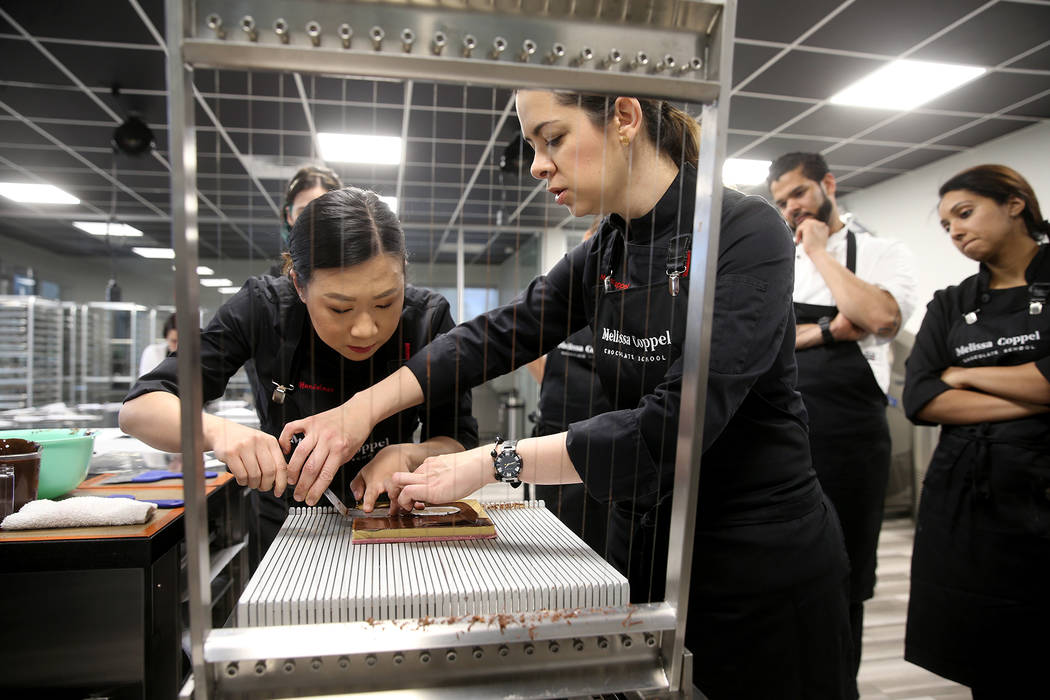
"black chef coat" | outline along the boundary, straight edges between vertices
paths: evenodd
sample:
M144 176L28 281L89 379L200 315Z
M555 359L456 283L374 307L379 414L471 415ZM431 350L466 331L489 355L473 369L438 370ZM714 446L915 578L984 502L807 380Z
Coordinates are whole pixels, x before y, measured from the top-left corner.
M841 532L811 468L803 402L795 387L793 288L794 245L784 221L762 198L724 190L703 440L703 455L686 644L694 654L698 687L711 697L756 698L846 697L849 638L845 596L846 564ZM676 447L685 325L677 322L665 343L666 329L650 329L646 313L625 313L620 328L595 328L601 295L648 285L654 294L669 295L665 264L672 237L691 231L696 170L687 164L651 212L629 223L614 215L604 221L590 241L574 249L513 302L457 327L407 362L426 393L464 383L472 386L537 358L573 332L589 326L597 338L608 336L626 346L650 337L652 368L642 372L644 386L619 384L617 375L598 369L612 411L568 426L567 452L590 493L646 520L659 507L668 513ZM651 574L663 577L667 543L658 535L652 551L634 560L652 561ZM684 314L688 276L675 313ZM632 597L641 581L632 575Z
M204 402L221 398L232 375L251 359L254 384L265 388L254 395L261 430L277 437L286 423L332 409L346 402L355 393L373 385L401 367L405 360L453 325L448 300L432 291L407 285L400 323L391 338L367 361L346 360L318 337L290 278L265 276L251 277L237 294L221 306L201 335L202 386ZM401 412L378 424L362 447L338 473L331 488L345 500L352 500L348 485L357 472L385 445L411 442L416 428L422 426L421 441L438 436L450 436L468 449L477 446L477 424L471 413L470 389L459 392L451 389L432 394L432 400ZM174 355L137 381L125 401L152 391L165 391L178 395ZM273 381L293 387L280 405L272 400Z
M1050 415L1042 414L1019 419L966 425L945 425L924 480L913 552L905 658L952 680L1008 698L1045 696L1046 633L1050 623ZM1026 270L1027 286L988 290L989 271L982 265L978 274L934 294L908 360L903 403L911 421L929 425L917 415L932 399L951 388L939 378L947 367L1014 366L1031 362L1050 381L1050 304L1044 303L1041 313L1031 313L1033 300L1050 292L1050 246L1042 245Z

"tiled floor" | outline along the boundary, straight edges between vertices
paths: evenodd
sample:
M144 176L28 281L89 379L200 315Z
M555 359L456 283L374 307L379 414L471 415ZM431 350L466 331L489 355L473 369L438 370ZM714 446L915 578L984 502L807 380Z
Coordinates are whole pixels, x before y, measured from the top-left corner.
M903 660L903 648L914 524L910 519L895 519L884 522L880 540L878 554L878 581L874 598L866 602L862 660L858 681L862 700L971 700L970 690Z

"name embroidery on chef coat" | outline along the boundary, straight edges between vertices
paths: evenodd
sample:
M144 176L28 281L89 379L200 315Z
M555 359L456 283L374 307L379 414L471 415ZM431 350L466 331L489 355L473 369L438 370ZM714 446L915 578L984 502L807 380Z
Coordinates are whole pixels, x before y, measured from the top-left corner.
M323 385L306 383L306 382L300 380L297 385L299 389L303 390L318 391L328 393L335 393L335 389L332 387L328 387Z
M667 354L661 349L671 346L671 331L667 330L659 335L648 337L637 337L615 329L603 328L601 334L602 341L608 344L604 349L604 354L638 362L646 362L667 361Z
M973 341L957 346L953 350L957 359L964 363L968 363L1020 351L1032 351L1036 350L1035 343L1041 340L1040 330L1011 336L1001 336L993 340Z

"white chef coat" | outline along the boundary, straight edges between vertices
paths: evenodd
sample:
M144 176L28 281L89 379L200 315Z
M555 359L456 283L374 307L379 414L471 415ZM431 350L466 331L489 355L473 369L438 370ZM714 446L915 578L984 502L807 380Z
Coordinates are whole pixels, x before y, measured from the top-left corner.
M856 242L856 274L858 278L887 291L895 298L900 310L902 328L913 312L917 303L916 269L914 256L902 241L874 237L870 233L854 231ZM830 289L800 243L796 249L793 302L831 306L836 304ZM871 368L877 383L884 392L888 391L890 379L890 338L882 338L871 334L857 342L861 351ZM829 237L827 249L832 258L844 266L846 265L846 239L847 225Z

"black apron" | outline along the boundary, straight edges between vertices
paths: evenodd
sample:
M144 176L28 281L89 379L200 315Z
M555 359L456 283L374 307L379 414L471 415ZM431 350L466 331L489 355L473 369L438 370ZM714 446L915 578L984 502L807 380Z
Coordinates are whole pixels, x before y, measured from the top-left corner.
M792 562L783 561L791 549L785 542L814 542L813 531L827 532L834 528L831 507L823 505L812 512L780 522L735 526L727 522L695 533L685 646L696 655L695 682L712 699L757 700L849 697L845 655L849 645L844 580L819 576L819 583L752 595L718 585L723 570L746 565L753 581L762 581L810 555L830 566L842 556L839 538L816 538L816 549L793 553ZM668 367L680 356L687 322L688 257L682 267L675 251L688 250L691 236L680 236L666 248L626 244L626 255L634 265L649 263L649 284L625 283L612 273L616 257L606 260L596 313L595 368L615 409L633 408L661 382ZM664 600L673 483L660 484L657 500L614 501L609 524L609 560L628 576L632 603ZM671 294L671 271L677 271L679 295ZM638 457L624 454L621 463L630 464ZM609 249L625 248L622 240Z
M958 682L996 691L999 697L1036 697L1045 694L1045 674L1041 671L1050 650L1047 634L1050 629L1050 420L1045 415L1007 421L964 425L945 425L924 480L913 553L905 659ZM945 342L953 351L955 366L1014 366L1050 356L1050 308L1043 308L1049 284L989 291L987 273L982 267L974 298L962 303L971 310L952 320Z
M615 409L632 409L659 385L671 364L680 354L685 334L688 285L688 260L681 251L691 250L691 235L676 235L669 246L652 246L625 242L622 232L616 231L601 263L602 274L595 313L594 364L607 398ZM670 510L670 492L672 484L661 484L656 499L613 502L608 531L610 560L629 578L632 602L663 600ZM635 464L637 454L616 456L617 464ZM648 275L644 270L628 275L628 263L642 267L648 262ZM668 280L673 272L677 279L677 294L673 294Z
M359 372L368 364L379 369L359 379L360 388L366 388L397 370L413 350L403 339L400 330L369 360L351 364L317 337L306 316L304 306L303 313L289 316L302 322L299 332L285 327L278 352L279 375L272 378L270 386L264 388L257 400L272 423L278 415L281 423L263 426L264 431L277 435L284 423L336 408L351 398L344 390L344 371L339 364L348 365L351 371ZM360 470L384 447L411 441L416 422L409 411L388 418L376 425L363 445L338 471L329 488L346 503L356 502L349 485ZM275 497L271 491L253 491L253 504L260 520L260 538L263 553L269 546L287 515L294 489L289 487L281 498ZM323 500L318 505L327 507L327 501ZM295 503L301 508L306 503Z
M594 372L593 331L588 327L571 335L547 355L538 404L539 415L532 436L550 435L565 432L570 424L610 410L600 382ZM534 495L568 527L593 549L604 556L608 555L607 527L609 516L609 505L599 501L586 492L584 484L534 485ZM587 483L586 465L581 478Z
M819 345L796 352L798 386L809 415L809 432L813 466L823 489L835 507L841 523L850 565L850 601L855 604L872 597L874 592L877 544L881 526L891 453L891 444L885 409L887 401L857 343L850 341ZM836 306L794 303L797 324L815 323L822 317L834 318L839 312ZM846 267L853 274L856 269L856 238L852 231L846 231Z

